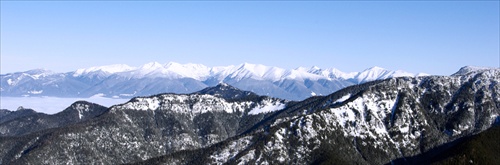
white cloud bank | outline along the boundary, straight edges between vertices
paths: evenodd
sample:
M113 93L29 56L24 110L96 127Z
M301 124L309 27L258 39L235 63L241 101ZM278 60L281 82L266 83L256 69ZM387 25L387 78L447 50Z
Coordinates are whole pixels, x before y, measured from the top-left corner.
M119 99L100 97L94 97L96 96L88 98L69 98L47 97L0 97L0 109L17 110L18 106L22 106L25 108L29 108L39 112L50 114L54 114L64 110L68 107L73 103L80 100L84 100L90 102L99 104L104 106L109 107L113 105L124 103L130 99Z

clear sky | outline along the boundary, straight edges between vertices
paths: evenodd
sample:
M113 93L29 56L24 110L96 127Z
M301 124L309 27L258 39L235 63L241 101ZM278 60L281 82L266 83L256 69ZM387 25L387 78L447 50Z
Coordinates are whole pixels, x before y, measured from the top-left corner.
M93 1L61 2L63 1L27 2L1 1L1 74L40 68L63 72L94 66L117 64L125 64L136 66L155 61L159 62L198 63L210 66L238 65L244 62L268 65L290 69L302 66L306 67L317 66L321 68L337 68L345 72L360 71L375 65L392 70L403 70L414 73L421 72L440 75L449 75L466 65L496 67L500 66L499 1L427 1L423 2L413 1L361 1L355 2L333 1L300 2L296 1L272 2L257 1L229 2L220 1L216 2L114 1L101 2Z

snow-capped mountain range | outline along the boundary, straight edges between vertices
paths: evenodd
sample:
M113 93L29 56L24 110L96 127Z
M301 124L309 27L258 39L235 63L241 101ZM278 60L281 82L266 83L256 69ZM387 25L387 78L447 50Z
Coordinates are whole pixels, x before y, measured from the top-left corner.
M265 96L261 96L249 91L243 91L224 83L189 94L174 94L168 93L132 98L127 102L107 108L93 103L81 101L75 102L63 111L52 116L21 108L16 111L0 110L0 164L226 164L435 164L499 164L491 160L498 160L498 131L486 140L479 140L481 144L490 144L489 149L481 149L479 143L473 145L472 152L457 155L461 160L445 163L441 161L448 158L450 147L460 147L461 143L491 130L497 130L500 124L500 69L481 69L465 67L452 76L436 76L392 78L350 86L326 96L311 97L302 101L291 101Z
M96 95L108 97L118 97L125 98L163 93L190 93L223 82L244 90L252 91L261 95L267 95L292 100L301 100L313 95L326 95L345 87L370 81L395 77L407 77L423 76L428 74L415 74L402 71L392 71L377 67L372 67L360 72L345 73L334 68L322 69L318 67L289 69L248 63L237 65L210 67L199 64L181 64L173 62L162 64L155 62L151 62L138 67L133 67L123 64L93 67L65 73L57 73L46 70L32 70L24 72L9 73L1 75L1 88L2 96L45 96L68 97L88 97Z
M151 62L138 67L133 67L123 64L119 64L86 68L76 70L73 75L74 77L92 75L109 75L116 74L121 76L133 78L156 77L175 79L182 78L190 78L201 81L204 81L210 78L215 77L222 79L227 78L243 79L250 78L261 80L265 80L278 81L286 79L309 79L313 80L322 79L338 79L353 80L358 83L365 81L369 81L383 78L426 75L428 74L414 74L399 70L397 71L390 71L376 66L365 70L361 72L354 72L346 73L334 68L324 69L314 66L310 68L301 67L294 69L285 69L277 67L273 67L257 64L244 63L237 66L233 65L227 66L209 67L199 64L182 64L171 62L165 64L161 64L157 62Z

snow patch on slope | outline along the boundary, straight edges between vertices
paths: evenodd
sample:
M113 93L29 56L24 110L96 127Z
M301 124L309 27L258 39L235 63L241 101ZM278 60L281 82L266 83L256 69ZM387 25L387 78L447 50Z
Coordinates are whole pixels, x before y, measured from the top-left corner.
M8 79L7 81L8 85L11 85L9 86L15 85L14 81L12 79Z
M351 97L351 94L348 94L336 100L333 104L340 103L344 102L345 101Z
M263 105L260 105L251 110L248 114L253 115L259 114L262 113L267 113L277 111L285 108L285 104L278 102L274 102L264 101Z
M83 115L84 112L88 112L89 110L89 105L83 104L76 104L72 106L72 108L77 110L78 112L79 119L82 119Z
M379 137L387 136L388 133L383 121L386 117L386 116L391 114L391 110L395 104L396 100L391 99L373 100L377 97L371 95L365 95L354 100L341 107L336 108L332 108L331 110L337 119L338 124L344 129L345 136L352 136L356 137L365 138L369 136L376 140L378 136ZM372 119L368 121L365 118L366 115L372 116ZM371 128L372 130L368 130Z

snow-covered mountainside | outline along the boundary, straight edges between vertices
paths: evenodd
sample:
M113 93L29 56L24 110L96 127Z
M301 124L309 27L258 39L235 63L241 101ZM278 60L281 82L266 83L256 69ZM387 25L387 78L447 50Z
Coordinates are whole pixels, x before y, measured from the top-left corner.
M378 80L345 88L327 96L314 96L299 102L282 100L239 90L227 84L222 84L189 94L159 94L147 97L136 97L123 104L113 106L102 114L76 124L43 130L13 137L0 136L0 164L59 164L63 163L76 164L109 164L138 162L140 164L322 164L420 164L419 160L427 160L425 156L438 154L441 148L450 148L455 140L474 135L500 123L500 69L486 69L448 76L406 77ZM73 109L85 110L85 105L72 105ZM421 155L420 159L409 159Z
M500 69L487 69L477 70L473 73L446 77L438 76L411 78L394 78L346 88L326 97L311 98L301 103L289 107L270 118L254 129L233 139L229 139L211 147L189 152L180 152L148 160L143 164L156 163L163 163L167 164L183 162L190 164L301 164L386 164L390 163L403 164L418 164L427 158L415 159L404 159L410 157L429 152L426 156L432 156L440 152L439 148L443 145L452 145L452 141L479 133L489 128L495 123L500 122L500 84Z
M326 95L348 86L375 80L396 77L408 76L412 77L423 74L413 74L402 71L391 71L378 67L369 68L361 72L344 73L336 69L321 69L315 66L309 69L301 67L294 69L286 69L255 64L245 63L237 66L209 67L199 64L180 64L171 62L166 64L152 62L139 67L133 67L122 64L87 68L65 73L55 73L45 70L36 70L0 75L1 88L2 96L44 96L67 97L87 97L98 95L109 97L130 98L136 96L142 96L160 93L190 93L224 82L243 90L252 91L258 94L292 100L301 100L314 95Z
M203 148L242 133L273 113L283 109L289 102L284 100L265 96L259 96L253 93L238 90L225 84L216 86L208 88L196 93L188 94L162 94L146 97L136 97L123 104L116 105L110 108L103 114L87 122L74 125L67 125L58 129L47 129L27 135L23 134L0 134L0 148L4 149L0 154L1 162L15 162L32 161L31 155L44 157L43 162L39 159L34 161L41 163L58 164L62 163L79 164L86 164L90 162L108 164L133 162L182 150ZM32 140L24 141L24 137L17 142L29 145L38 145L36 150L44 148L42 152L37 151L26 153L24 147L20 147L15 143L9 143L18 138L7 138L12 135L25 137ZM66 118L78 118L85 115L89 108L88 104L76 103L69 107L73 111L77 110L78 114L68 115ZM235 94L232 98L222 92L213 95L204 94L204 91L230 91ZM29 125L25 117L8 123L18 123L18 125ZM5 129L18 129L18 126L9 125ZM109 154L112 147L115 154ZM9 157L10 154L17 154L13 157ZM245 93L244 97L237 94ZM50 141L58 143L45 143ZM65 117L60 117L61 121ZM0 130L5 130L1 126Z

